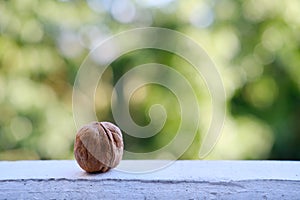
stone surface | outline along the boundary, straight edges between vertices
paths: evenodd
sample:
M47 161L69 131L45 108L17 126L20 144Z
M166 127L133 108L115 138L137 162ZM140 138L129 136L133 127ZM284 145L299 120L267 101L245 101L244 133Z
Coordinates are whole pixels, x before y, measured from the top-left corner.
M10 162L2 161L0 164L0 199L109 199L175 199L256 199L300 199L300 162L292 161L177 161L166 168L149 173L144 173L136 174L123 172L115 169L103 174L89 174L81 170L75 161L20 161ZM156 161L121 161L123 165L135 166L142 165L155 165Z

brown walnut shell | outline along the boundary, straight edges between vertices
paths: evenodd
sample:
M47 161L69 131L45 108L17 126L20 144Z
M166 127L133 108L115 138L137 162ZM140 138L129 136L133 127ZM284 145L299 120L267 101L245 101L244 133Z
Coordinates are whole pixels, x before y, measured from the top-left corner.
M122 159L123 151L123 143L122 134L119 128L113 124L109 122L93 122L84 126L77 132L74 147L74 152L75 158L80 167L86 171L90 173L95 172L105 172L112 168L116 167Z

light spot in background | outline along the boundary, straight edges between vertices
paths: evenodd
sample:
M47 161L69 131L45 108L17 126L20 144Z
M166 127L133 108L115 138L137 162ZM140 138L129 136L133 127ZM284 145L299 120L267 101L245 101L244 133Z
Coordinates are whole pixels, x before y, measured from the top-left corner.
M282 12L282 1L276 0L271 1L269 0L260 0L259 2L255 0L245 0L242 6L243 12L243 16L244 14L245 18L250 20L251 21L258 22L263 20L267 17L275 16L277 13Z
M264 47L268 50L273 52L279 50L280 50L283 45L283 37L281 33L279 28L274 26L268 26L263 33L262 38L262 43L263 47Z
M216 17L221 20L229 20L233 18L236 15L237 11L237 6L234 0L221 0L223 1L218 1L216 4L215 10L216 14Z
M28 118L20 116L16 116L11 120L10 127L11 132L13 135L16 141L17 141L21 140L29 136L32 132L32 123Z
M115 19L120 22L123 23L128 23L132 22L135 16L136 10L135 6L131 1L127 0L115 0L112 5L111 9L111 13L114 18Z
M102 64L107 64L110 60L111 62L113 58L118 55L118 46L115 44L111 42L109 43L108 43L105 49L105 52L101 51L103 49L99 48L94 49L92 54L91 55L91 59L97 63Z
M145 86L141 86L143 87L138 88L133 94L130 99L130 101L134 104L139 104L145 102L147 95L147 88Z
M15 15L11 12L8 12L10 11L5 9L1 7L0 8L0 31L3 32L7 32L11 34L15 34L20 32L22 24L21 25L21 20Z
M110 32L108 28L103 25L100 28L94 25L86 25L88 26L84 26L80 29L79 36L80 43L85 47L91 49L95 48L98 45L110 36Z
M148 7L162 7L166 6L175 0L138 0L137 3L143 6Z
M21 149L17 149L2 151L0 153L0 160L12 160L10 161L19 160L36 160L40 159L38 154L34 151L32 151L27 149L19 148Z
M18 71L24 71L28 72L33 71L37 72L40 67L41 66L39 52L40 54L39 50L34 47L26 47L22 49L22 61L21 61L23 66L21 67L19 67Z
M43 29L40 24L39 24L37 20L29 20L24 23L21 30L21 38L26 42L40 42L42 40L44 33Z
M298 0L287 0L285 1L280 1L283 5L283 3L285 4L285 8L284 13L283 15L285 20L287 24L290 24L297 27L298 26L300 25L300 19L299 15L300 11L300 1Z
M106 10L109 10L111 0L87 0L87 5L88 3L89 8L97 12L101 13Z
M299 53L296 51L295 50L292 54L291 52L289 56L284 56L280 58L282 59L286 70L293 80L298 86L299 92L300 90L300 69L299 65L300 61Z
M256 118L252 116L248 116L240 117L234 119L228 116L224 125L223 133L219 141L214 149L207 159L218 159L222 158L231 159L264 159L268 157L274 142L274 138L273 133L271 127Z
M87 0L88 4L89 7L93 10L97 12L102 12L103 10L108 11L109 11L113 2L113 0Z
M243 13L246 19L248 19L252 21L259 21L263 20L263 19L265 15L264 14L264 5L261 4L254 0L249 0L245 1L242 8L243 8Z
M65 56L70 58L74 58L79 56L83 51L83 49L81 45L80 44L80 40L77 34L70 31L62 31L58 39L58 46L61 53Z
M266 124L254 118L250 117L241 117L236 120L237 121L238 129L237 128L238 134L240 139L238 140L239 142L237 145L238 149L241 149L241 153L245 155L242 157L249 158L253 158L257 157L262 159L268 157L268 155L272 147L274 140L272 131L270 127Z
M200 28L205 28L209 26L213 23L214 19L214 14L212 8L207 4L203 2L199 3L198 3L191 12L191 13L189 17L190 23L194 26Z
M0 105L1 103L4 99L6 95L6 93L5 88L6 88L4 79L0 74Z
M240 50L240 42L234 30L230 27L226 27L216 32L214 39L214 45L215 45L218 52L222 57L228 60L231 60Z
M9 83L8 88L9 93L8 95L10 103L16 108L19 109L26 109L31 107L33 103L34 102L32 100L37 96L35 95L36 91L36 85L32 84L32 82L27 79L19 79L17 80L11 80Z
M7 50L3 53L2 60L2 67L9 69L13 69L11 70L14 71L19 68L23 65L22 60L22 53L20 49L17 46L13 45L7 45Z
M23 75L21 76L43 72L49 72L57 70L60 65L60 61L56 53L56 52L51 51L47 48L45 48L41 47L37 49L37 48L31 45L28 45L15 52L13 52L7 51L5 56L8 56L7 60L8 59L12 57L10 56L14 56L14 60L11 61L14 63L5 63L5 65L10 66L11 72L12 74L17 75Z
M33 107L40 108L44 108L47 103L56 100L56 97L54 92L51 88L47 86L42 84L38 84L28 79L23 78L19 78L17 79L11 79L8 83L8 88L7 93L8 91L8 100L15 108L16 109L24 110L28 109L32 109Z
M256 107L261 108L263 108L271 106L275 100L278 94L278 87L275 81L272 77L262 77L262 78L255 82L250 84L246 89L246 99L251 102L250 103Z
M33 11L31 10L34 9L38 6L38 1L36 0L18 0L16 1L12 1L16 10L16 12L22 13L27 12Z
M66 107L58 103L54 103L45 107L45 114L46 120L43 126L44 133L38 138L38 143L37 141L39 151L45 156L51 158L55 158L59 159L62 158L66 158L70 152L69 149L72 143L76 133L73 120L72 113L66 109Z
M140 27L140 26L143 27L151 26L153 22L153 17L151 11L147 10L148 9L143 10L139 9L140 10L136 10L135 19L134 17L134 22L135 26Z
M39 151L45 156L59 159L65 157L66 157L66 153L68 152L70 140L67 141L63 136L65 136L61 133L50 130L47 130L47 133L45 133L40 137L38 143L37 141Z
M231 67L224 68L222 72L223 82L225 87L226 93L226 98L229 99L234 95L235 91L243 86L246 80L246 75L244 71L242 69L230 66Z
M248 80L254 80L258 78L262 75L263 71L264 70L262 65L260 64L262 63L257 62L253 55L247 55L249 56L245 56L240 65L241 67L245 72Z
M62 65L62 61L61 59L56 52L51 51L47 48L40 48L39 53L39 62L40 60L39 70L43 72L51 72L55 71L61 67Z
M145 100L146 97L149 91L151 91L151 84L147 83L148 84L144 84L144 77L150 76L149 75L149 73L141 71L137 72L129 73L127 73L126 76L131 78L126 78L122 84L123 86L123 94L126 100L127 99L128 99L133 102L136 101L141 103L141 101ZM154 74L158 76L158 75L160 72L159 70L155 69L153 69L152 72ZM132 91L133 88L135 88L136 89ZM156 90L152 88L154 92ZM167 78L170 79L170 77ZM130 74L129 76L127 75Z
M95 104L96 110L99 110L104 111L102 110L108 111L108 109L110 106L110 99L112 92L113 88L111 84L102 81L96 89L95 94Z
M257 44L254 49L254 54L253 52L254 57L257 61L263 65L265 65L269 64L273 62L275 58L273 52L271 52L265 48L264 47L261 43L259 44Z

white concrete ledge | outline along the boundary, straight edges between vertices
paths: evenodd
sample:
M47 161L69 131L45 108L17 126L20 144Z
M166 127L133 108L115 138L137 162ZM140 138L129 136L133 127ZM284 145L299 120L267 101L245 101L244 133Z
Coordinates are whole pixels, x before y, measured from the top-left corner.
M170 166L152 173L136 174L122 172L114 170L101 174L88 174L82 171L78 166L75 161L22 161L10 162L2 161L0 164L0 199L175 199L275 199L300 199L300 162L292 161L177 161ZM157 161L122 161L122 164L135 165L140 163L152 165Z

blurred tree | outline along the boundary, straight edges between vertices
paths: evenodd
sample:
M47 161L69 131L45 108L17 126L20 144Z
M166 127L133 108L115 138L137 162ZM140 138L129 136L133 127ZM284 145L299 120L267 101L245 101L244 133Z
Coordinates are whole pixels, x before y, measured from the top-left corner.
M119 32L133 28L150 26L163 27L182 32L192 38L201 45L214 60L223 78L227 96L227 116L222 137L208 159L300 159L300 74L300 21L298 15L300 11L300 2L296 0L278 1L263 0L259 2L253 0L239 1L229 0L199 1L193 0L123 1L109 0L65 1L14 0L0 2L0 159L61 159L72 158L72 151L75 129L72 114L72 87L79 67L91 49L95 48L98 43ZM155 49L147 49L126 54L111 64L104 74L103 82L97 89L95 106L99 120L114 121L110 108L111 94L114 86L122 75L135 66L151 62L165 64L177 70L190 80L196 92L202 118L199 127L199 131L191 147L181 158L186 159L197 159L202 136L209 125L209 119L211 115L211 104L210 95L202 78L196 77L193 67L184 60L173 54ZM130 102L130 109L133 120L140 125L146 125L149 121L148 111L152 104L163 104L169 115L166 124L159 134L147 139L138 139L125 134L126 149L141 152L157 149L165 145L173 138L180 123L179 105L175 95L166 88L156 85L147 85L134 92Z

